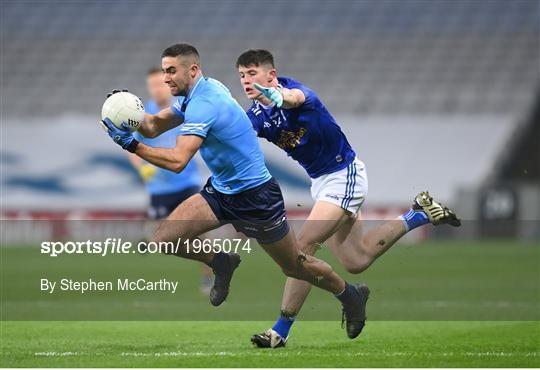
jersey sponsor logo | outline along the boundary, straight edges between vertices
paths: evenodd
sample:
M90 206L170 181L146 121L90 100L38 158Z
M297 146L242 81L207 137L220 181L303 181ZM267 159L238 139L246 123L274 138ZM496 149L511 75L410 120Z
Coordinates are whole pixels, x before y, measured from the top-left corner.
M280 148L285 149L292 149L299 145L303 136L304 136L308 129L301 127L298 132L286 131L282 131L279 138L276 143Z

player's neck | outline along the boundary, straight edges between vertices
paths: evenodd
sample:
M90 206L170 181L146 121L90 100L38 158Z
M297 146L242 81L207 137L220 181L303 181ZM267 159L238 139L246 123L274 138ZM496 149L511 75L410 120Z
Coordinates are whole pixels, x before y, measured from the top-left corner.
M188 89L188 91L186 95L186 97L190 95L190 94L197 85L200 80L202 77L203 76L201 71L200 70L194 78Z

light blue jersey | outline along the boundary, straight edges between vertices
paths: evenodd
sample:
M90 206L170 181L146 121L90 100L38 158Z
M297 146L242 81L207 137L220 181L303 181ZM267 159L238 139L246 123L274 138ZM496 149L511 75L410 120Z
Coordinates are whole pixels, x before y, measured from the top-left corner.
M191 160L182 172L178 174L160 167L156 167L156 174L150 180L145 183L148 192L152 195L160 195L181 192L189 188L195 187L202 188L201 178L195 161ZM155 138L146 138L137 132L134 133L135 138L146 145L154 147L169 148L174 148L176 145L176 139L179 134L180 129L177 127L166 132ZM161 110L154 101L151 100L145 103L145 111L150 114L155 114Z
M200 151L203 158L212 173L211 182L213 187L222 194L237 194L263 184L272 178L266 167L262 153L250 120L242 108L222 83L214 79L206 77L200 77L189 92L187 97L181 97L170 107L177 115L184 118L184 123L179 126L179 135L196 135L204 138Z

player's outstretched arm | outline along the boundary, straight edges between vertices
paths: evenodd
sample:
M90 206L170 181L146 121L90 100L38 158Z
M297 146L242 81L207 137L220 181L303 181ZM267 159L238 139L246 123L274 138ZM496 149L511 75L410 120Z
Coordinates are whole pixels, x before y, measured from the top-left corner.
M254 83L254 87L259 91L267 98L273 102L279 108L289 109L298 107L302 105L305 101L305 95L301 90L297 89L293 89L269 87L265 87L259 84Z
M305 95L301 90L297 89L293 89L281 88L281 92L283 96L283 103L282 107L286 109L296 108L304 104L305 100Z
M203 143L204 138L194 135L179 135L177 139L175 148L156 148L139 143L135 151L135 154L149 162L159 167L167 169L174 172L179 173L183 170L194 155Z
M143 123L138 130L143 136L149 138L153 138L158 136L164 132L169 130L177 126L183 122L182 118L173 112L171 108L166 108L153 115L146 113L145 118Z

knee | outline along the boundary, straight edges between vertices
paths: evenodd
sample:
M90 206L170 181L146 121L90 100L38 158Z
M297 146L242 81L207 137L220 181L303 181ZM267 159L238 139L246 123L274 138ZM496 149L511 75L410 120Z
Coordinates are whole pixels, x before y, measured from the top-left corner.
M158 244L166 243L167 242L172 241L172 237L168 227L167 226L165 221L162 221L156 229L153 235L153 239L152 241Z
M348 272L354 274L358 274L364 271L369 267L371 263L371 259L367 256L363 255L353 259L348 259L347 261L343 261L343 265Z
M154 233L152 241L158 246L160 252L166 254L172 255L178 252L175 248L178 239L183 241L188 239L183 235L173 234L169 228L165 224L161 224Z
M292 278L299 279L301 278L301 274L299 272L296 268L282 268L282 272L288 277Z
M307 255L311 256L315 254L320 245L320 243L300 237L298 240L298 249L300 250Z
M300 254L297 258L296 263L293 265L282 266L282 270L285 275L289 277L294 278L301 280L306 280L310 281L310 279L327 276L329 276L333 271L332 267L327 263L312 256L304 254Z
M158 246L160 253L169 254L173 254L172 249L173 248L167 248L166 246L170 241L168 236L166 232L160 227L154 233L152 242L156 244Z
M281 265L282 272L288 277L298 279L302 279L303 273L303 267L302 265L305 258L303 255L299 255L297 260L288 262L288 263Z
M352 265L350 266L345 266L346 269L349 273L354 274L358 274L365 270L365 267L358 265Z

